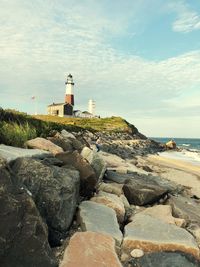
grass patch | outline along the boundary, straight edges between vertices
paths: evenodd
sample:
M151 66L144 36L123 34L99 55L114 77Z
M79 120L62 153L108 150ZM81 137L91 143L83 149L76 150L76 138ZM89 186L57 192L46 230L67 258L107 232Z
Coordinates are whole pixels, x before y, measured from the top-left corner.
M37 118L43 121L47 122L51 122L60 123L64 125L71 125L76 126L93 131L98 131L117 132L133 132L133 129L137 134L137 129L132 125L130 124L125 120L120 117L100 118L69 118L59 117L47 115L38 115L34 117Z
M15 123L1 122L0 125L0 141L1 143L9 145L14 146L22 147L23 145L27 140L35 138L37 135L36 129L32 127L27 123L22 125Z

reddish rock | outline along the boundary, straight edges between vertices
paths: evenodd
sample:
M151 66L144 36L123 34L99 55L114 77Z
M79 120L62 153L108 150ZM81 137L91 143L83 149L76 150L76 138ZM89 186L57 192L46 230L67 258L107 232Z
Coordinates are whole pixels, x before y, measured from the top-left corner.
M30 148L35 148L40 149L51 152L52 154L57 155L55 154L59 153L63 152L63 149L60 147L56 145L50 141L46 139L38 137L37 138L29 140L25 143L26 146Z
M65 251L63 260L60 265L60 267L117 267L122 267L122 266L115 251L115 242L113 238L107 235L98 233L90 232L82 232L80 233L76 233L70 240L69 245Z

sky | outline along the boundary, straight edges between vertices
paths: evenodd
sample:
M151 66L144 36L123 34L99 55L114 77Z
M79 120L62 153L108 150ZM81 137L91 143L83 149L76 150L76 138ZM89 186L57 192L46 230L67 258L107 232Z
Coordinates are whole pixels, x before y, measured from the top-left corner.
M133 123L144 135L158 137L183 137L200 138L200 0L69 0L0 0L0 107L5 108L10 108L33 114L37 105L37 113L46 114L46 106L54 102L63 102L65 93L65 79L70 72L74 78L75 109L87 110L89 99L94 99L96 103L96 113L103 117L112 116L120 116ZM30 99L35 95L35 100Z

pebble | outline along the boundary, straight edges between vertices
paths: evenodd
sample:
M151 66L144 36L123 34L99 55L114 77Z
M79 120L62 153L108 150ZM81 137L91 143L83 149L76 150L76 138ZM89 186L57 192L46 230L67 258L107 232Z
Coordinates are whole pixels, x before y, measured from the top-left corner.
M143 250L139 249L135 249L131 251L131 256L134 258L139 258L143 256L144 256L144 254Z

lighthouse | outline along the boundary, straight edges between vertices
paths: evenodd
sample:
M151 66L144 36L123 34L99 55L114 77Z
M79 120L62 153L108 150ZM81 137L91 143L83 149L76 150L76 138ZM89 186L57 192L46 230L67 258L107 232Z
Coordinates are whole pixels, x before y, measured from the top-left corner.
M74 106L74 91L73 93L74 89L73 91L74 87L73 77L70 73L67 77L67 79L65 83L66 85L65 103L69 104L73 106Z
M94 100L90 99L88 103L88 109L89 113L92 113L90 114L95 115L95 109L96 105Z

